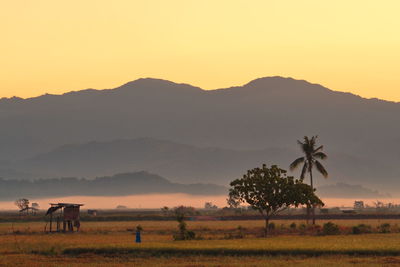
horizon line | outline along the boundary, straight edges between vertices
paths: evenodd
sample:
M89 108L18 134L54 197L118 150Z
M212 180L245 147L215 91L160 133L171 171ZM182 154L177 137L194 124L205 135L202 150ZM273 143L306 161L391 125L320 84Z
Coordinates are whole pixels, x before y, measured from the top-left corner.
M125 85L143 80L148 80L161 81L171 83L177 85L181 85L188 86L199 89L203 91L209 91L228 90L234 88L240 87L244 87L258 80L276 78L287 80L291 80L299 82L304 82L310 85L319 86L328 90L334 92L352 95L361 98L365 100L373 100L385 102L398 104L400 101L390 100L380 98L376 97L372 97L368 98L348 91L340 91L329 88L319 83L314 83L307 80L303 79L294 78L289 76L284 76L276 75L274 76L265 76L256 78L249 81L241 85L233 85L229 87L221 88L209 89L205 89L195 85L188 83L181 82L177 82L163 78L147 77L138 78L121 84L113 88L105 88L101 89L89 88L74 90L67 91L63 93L58 94L48 93L44 93L36 96L28 97L13 96L9 97L0 97L0 101L9 101L16 100L27 101L36 99L41 97L50 96L62 96L75 93L86 91L94 91L99 92L112 90L116 90L121 87Z

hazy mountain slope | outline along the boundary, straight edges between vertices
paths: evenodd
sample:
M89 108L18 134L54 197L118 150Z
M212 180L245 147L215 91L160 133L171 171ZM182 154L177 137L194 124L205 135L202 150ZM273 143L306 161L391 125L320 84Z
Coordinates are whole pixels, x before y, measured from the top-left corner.
M102 177L91 180L72 178L50 179L30 181L22 180L8 180L0 179L0 200L14 200L17 198L26 197L30 198L72 196L80 195L83 196L118 196L153 193L185 193L195 195L221 195L227 193L227 188L218 185L210 184L182 184L172 183L163 177L145 172L139 172L135 173L127 173L106 177Z
M59 96L46 95L41 97L23 100L17 98L0 100L0 124L3 128L0 132L0 159L6 160L28 158L40 153L44 153L65 144L84 143L92 141L103 141L144 137L157 138L204 147L208 146L244 150L277 147L284 149L296 150L296 140L305 135L318 134L329 155L337 154L341 169L334 169L336 163L332 162L331 172L335 171L346 179L361 179L367 183L390 188L395 184L399 185L400 168L398 164L400 157L399 146L400 126L399 122L400 104L377 100L367 100L351 94L335 92L321 86L289 78L272 77L255 80L243 86L210 91L205 91L195 87L152 79L141 79L112 90L87 90L69 93Z
M352 185L344 183L337 183L335 184L322 186L318 187L317 191L319 196L329 198L349 198L354 199L361 198L389 198L392 196L389 194L383 194L375 190L370 189L360 185Z
M84 144L70 145L65 145L50 152L39 155L27 160L16 163L12 167L22 173L31 173L33 177L49 178L58 177L96 177L121 172L128 172L145 170L156 173L172 181L182 183L212 182L226 186L234 179L242 176L248 169L260 166L264 163L269 165L276 164L287 169L290 162L301 153L296 145L292 149L284 148L274 148L259 150L238 150L215 148L204 148L167 141L147 138L129 140L118 140L106 142L92 142ZM376 186L376 181L368 179L368 177L379 177L379 172L384 169L388 172L389 170L386 166L364 158L351 156L341 153L330 152L328 161L324 163L330 174L329 179L323 179L316 173L316 185L330 184L340 182L350 182L368 185L375 189L381 189L385 187ZM298 171L290 174L298 176Z
M122 171L134 171L147 170L161 175L176 182L212 182L226 185L232 180L241 176L247 169L261 165L264 161L269 164L286 162L288 151L281 149L272 149L248 151L214 148L205 148L148 138L128 140L118 140L107 142L94 142L78 145L66 145L47 153L36 156L30 159L19 162L13 166L15 169L22 170L27 173L34 173L41 177L73 176L92 177L111 174Z

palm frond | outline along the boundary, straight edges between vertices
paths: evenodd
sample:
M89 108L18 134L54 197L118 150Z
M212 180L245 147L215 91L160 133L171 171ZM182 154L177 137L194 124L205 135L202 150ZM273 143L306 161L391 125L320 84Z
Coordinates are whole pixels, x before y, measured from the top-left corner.
M318 171L326 178L328 177L328 173L324 167L320 162L316 160L315 163L316 166Z
M318 152L313 155L316 159L317 158L322 159L323 160L327 158L327 155L325 153L321 152Z
M292 170L293 170L297 168L299 164L303 163L305 159L304 157L301 157L297 159L291 163L289 167L291 171Z
M304 180L305 175L308 170L308 164L309 163L305 162L302 169L300 177L301 180Z
M302 146L303 144L304 143L299 140L297 140L298 145Z
M315 153L323 149L323 145L319 146L318 148L314 149L314 153Z

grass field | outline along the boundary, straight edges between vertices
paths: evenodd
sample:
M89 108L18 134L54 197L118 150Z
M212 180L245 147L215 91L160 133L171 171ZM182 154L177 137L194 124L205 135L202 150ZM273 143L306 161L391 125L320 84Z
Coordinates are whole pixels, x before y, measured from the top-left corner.
M239 225L251 233L262 231L263 221L218 221L188 222L188 228L202 235L203 240L181 241L173 241L172 235L176 229L177 223L172 221L143 221L139 222L84 222L81 233L65 234L43 234L44 223L35 222L29 223L0 223L0 265L12 266L63 266L89 265L94 266L122 266L126 265L149 266L278 266L287 265L310 266L344 266L348 265L373 266L381 265L388 266L400 265L400 233L325 236L293 235L282 235L265 238L256 238L251 234L242 239L225 239L227 233L236 231ZM349 226L361 223L377 226L383 223L397 224L397 220L385 220L355 221L343 220L335 223ZM133 229L139 223L144 229L142 236L143 244L134 244L134 234L127 229ZM276 225L289 225L292 221L275 221ZM304 222L295 222L299 224Z

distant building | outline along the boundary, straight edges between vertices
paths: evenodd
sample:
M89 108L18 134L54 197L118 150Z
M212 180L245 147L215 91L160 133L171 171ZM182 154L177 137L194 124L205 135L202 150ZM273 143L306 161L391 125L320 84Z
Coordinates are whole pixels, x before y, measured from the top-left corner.
M365 208L364 203L363 201L355 201L354 204L354 209L357 210L363 209Z

